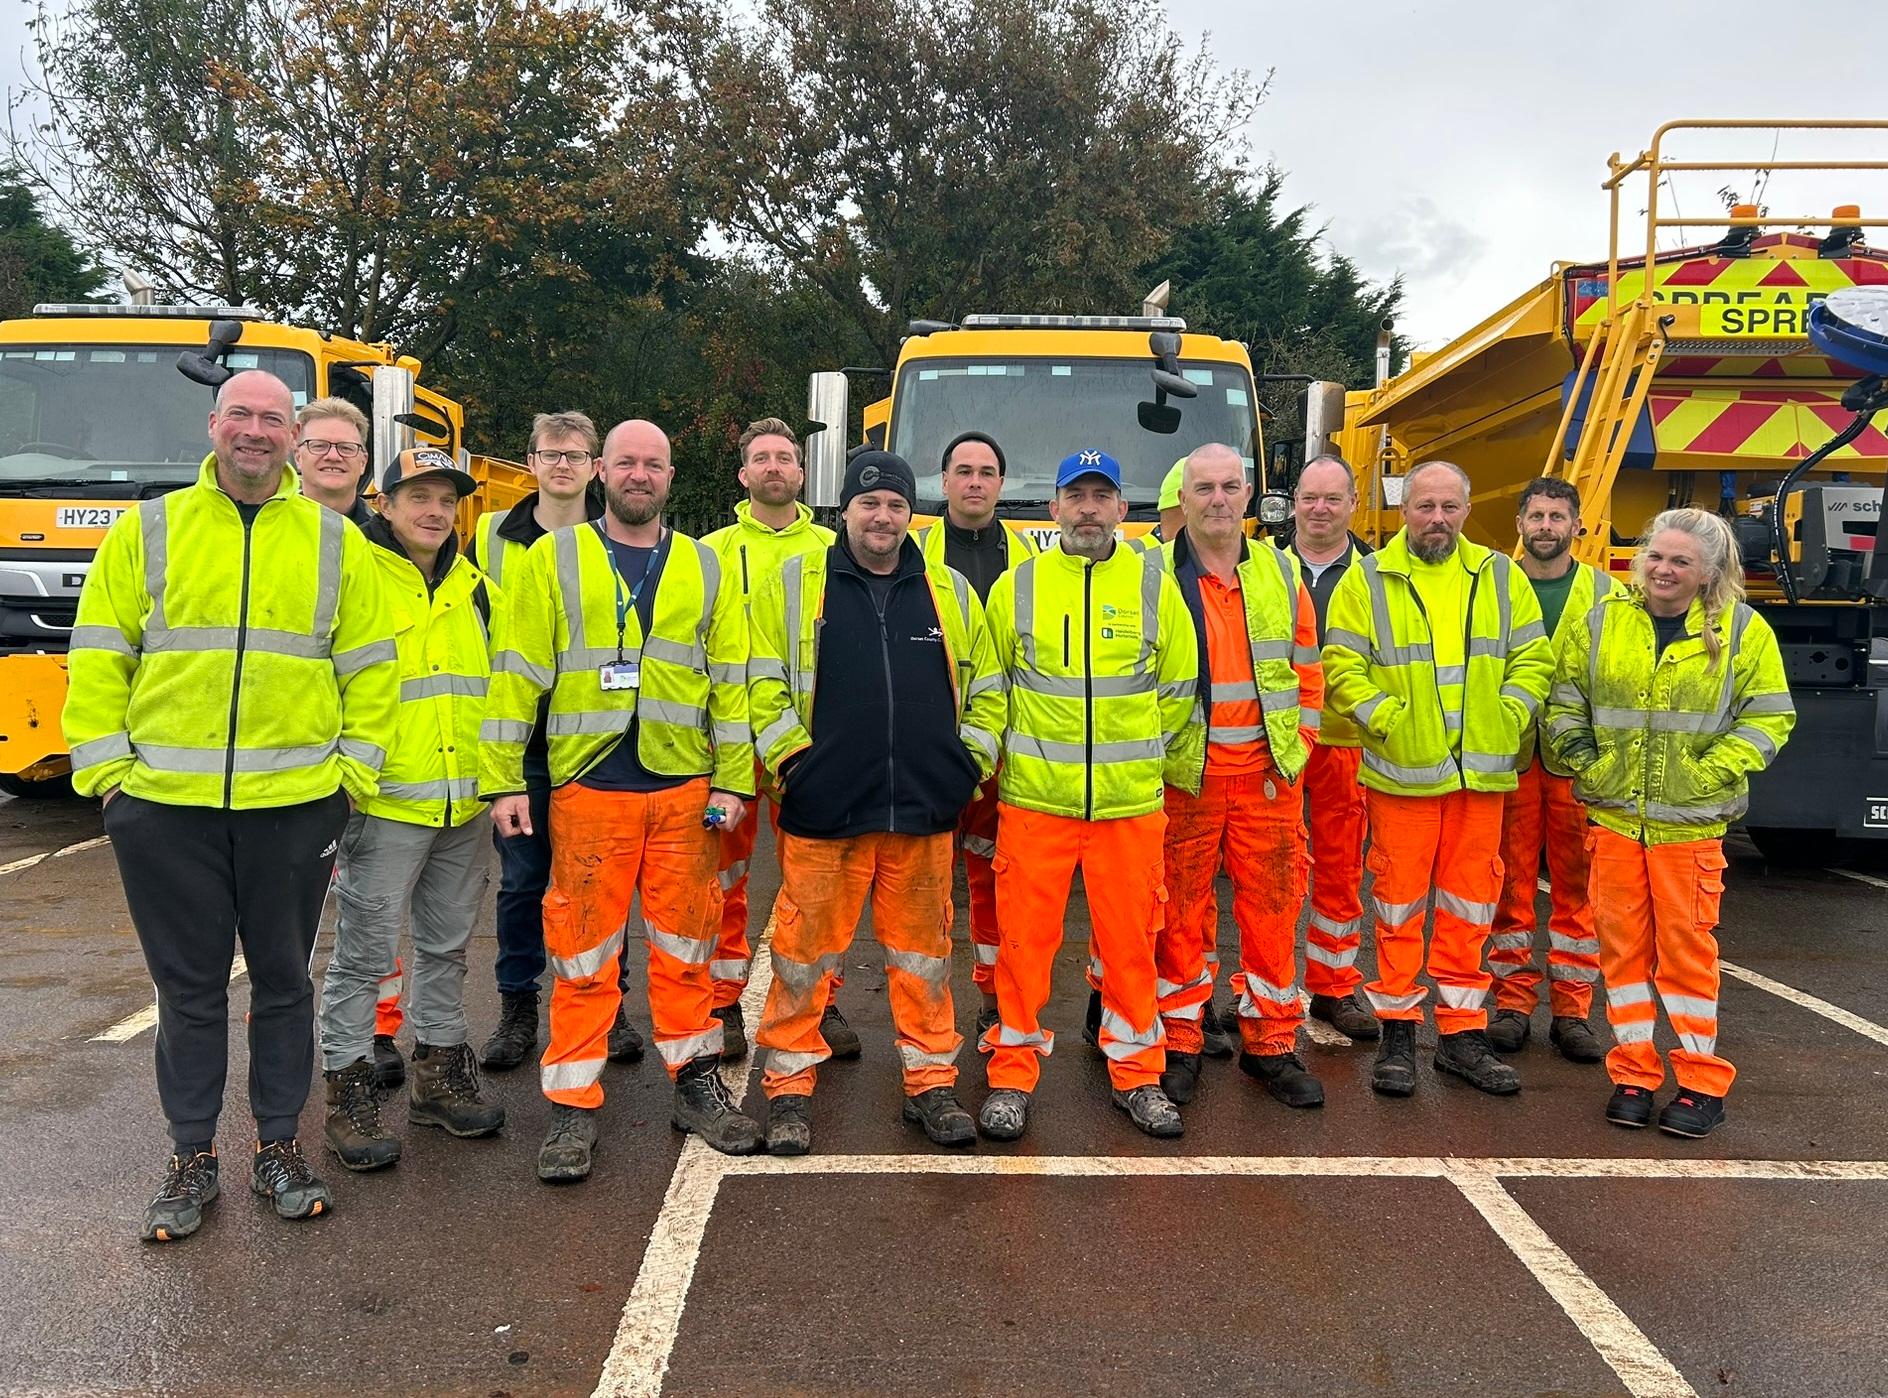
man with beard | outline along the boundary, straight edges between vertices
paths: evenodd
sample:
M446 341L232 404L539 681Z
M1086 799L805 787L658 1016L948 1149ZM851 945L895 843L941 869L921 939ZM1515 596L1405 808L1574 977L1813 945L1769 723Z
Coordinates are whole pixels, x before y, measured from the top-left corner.
M648 989L656 1048L676 1085L670 1123L728 1154L752 1153L761 1144L758 1125L739 1111L717 1073L724 1030L713 1016L709 965L719 932L718 833L738 829L752 797L754 760L746 693L747 627L740 594L711 548L662 526L661 516L673 479L670 443L655 423L633 419L612 429L603 447L604 519L561 527L531 546L515 579L507 575L481 747L480 795L492 801L501 835L534 828L522 765L541 693L551 693L547 720L552 870L544 907L546 949L556 978L540 1079L555 1112L536 1167L545 1182L581 1180L590 1173L608 1034L621 1002L618 967L631 897L640 894L647 939Z
M1516 752L1545 699L1553 658L1532 587L1510 558L1459 537L1468 513L1469 477L1451 462L1418 464L1404 479L1404 529L1346 573L1331 600L1324 650L1328 707L1351 718L1362 731L1362 782L1368 794L1378 976L1363 988L1383 1027L1371 1086L1384 1095L1409 1096L1415 1089L1414 1031L1423 1014L1424 927L1433 895L1436 922L1425 968L1438 987L1436 1068L1500 1096L1519 1090L1519 1078L1490 1049L1484 1000L1491 980L1481 961L1502 884L1498 852L1505 793L1516 789Z
M1502 843L1504 887L1491 935L1488 963L1495 980L1497 1010L1487 1032L1497 1052L1515 1052L1527 1043L1542 976L1532 957L1536 931L1536 880L1544 845L1551 885L1547 964L1551 1014L1550 1041L1569 1060L1582 1063L1600 1062L1605 1052L1587 1024L1595 984L1599 978L1599 948L1588 887L1585 810L1574 796L1572 775L1537 738L1535 724L1525 729L1517 762L1518 787L1505 798ZM1578 491L1567 481L1540 477L1522 491L1516 524L1524 549L1519 561L1540 604L1544 625L1558 652L1561 625L1584 626L1595 602L1614 590L1611 577L1571 557L1572 541L1583 532Z

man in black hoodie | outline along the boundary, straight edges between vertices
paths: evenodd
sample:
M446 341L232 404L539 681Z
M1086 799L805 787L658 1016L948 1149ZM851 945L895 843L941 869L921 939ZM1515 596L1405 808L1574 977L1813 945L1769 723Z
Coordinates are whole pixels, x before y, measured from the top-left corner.
M810 1148L809 1106L818 1064L832 1055L819 1024L833 980L869 896L875 935L886 948L887 980L907 1096L903 1115L939 1144L969 1144L976 1127L954 1094L958 1048L949 983L953 832L964 804L996 764L1005 701L978 599L965 578L938 560L927 561L908 533L916 479L905 460L870 450L850 462L841 496L843 529L829 550L797 556L764 582L751 601L750 711L758 754L782 787L779 809L781 882L771 951L774 979L755 1042L772 1051L762 1083L769 1100L766 1148L775 1154L801 1154Z

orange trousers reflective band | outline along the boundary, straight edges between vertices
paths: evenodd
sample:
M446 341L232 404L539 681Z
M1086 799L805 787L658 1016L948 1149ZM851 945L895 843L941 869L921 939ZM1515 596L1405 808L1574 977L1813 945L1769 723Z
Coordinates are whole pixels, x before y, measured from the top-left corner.
M1594 986L1599 978L1599 952L1588 889L1585 810L1573 796L1572 781L1552 774L1537 760L1519 775L1519 788L1505 797L1502 843L1503 891L1489 941L1488 966L1494 977L1496 1007L1531 1014L1538 1003L1541 972L1533 956L1538 921L1536 911L1537 875L1544 847L1550 875L1547 966L1551 1015L1585 1019L1590 1012Z
M400 1000L403 983L403 960L396 956L394 971L379 981L376 1004L374 1032L376 1036L393 1037L400 1030L404 1018Z
M1306 933L1305 987L1312 995L1349 996L1364 979L1357 965L1364 923L1361 893L1365 839L1368 825L1364 792L1358 782L1362 754L1360 748L1313 745L1302 782L1306 797L1312 865L1310 917Z
M778 811L773 802L758 796L750 805L748 816L731 834L717 834L719 856L717 876L723 900L716 948L710 967L716 1009L737 1003L746 987L750 971L751 944L749 930L749 866L756 847L761 804L766 804L767 815L777 838L779 833ZM761 770L757 767L757 784L761 779Z
M550 1041L541 1061L542 1088L551 1101L582 1107L600 1106L608 1036L621 1002L617 971L632 897L640 893L647 942L649 999L654 1044L671 1076L693 1058L721 1052L722 1026L713 1016L709 966L716 942L721 900L716 874L718 836L701 827L709 786L705 777L656 793L595 791L571 782L553 791L551 801L552 876L543 907L546 951L555 979L550 1011Z
M1296 926L1306 887L1308 868L1302 785L1263 772L1233 776L1206 775L1198 798L1169 786L1166 795L1165 877L1169 896L1156 951L1159 1005L1170 1051L1198 1053L1202 1048L1201 1011L1211 989L1211 972L1204 959L1202 926L1217 928L1213 878L1223 863L1232 881L1234 918L1240 934L1240 970L1233 976L1242 1041L1247 1052L1270 1055L1294 1051L1303 1014L1296 976Z
M1050 996L1053 960L1063 941L1066 906L1075 871L1080 868L1091 920L1091 984L1098 982L1102 1004L1099 1040L1114 1088L1125 1090L1157 1082L1165 1066L1165 1040L1157 1007L1155 940L1164 922L1163 847L1165 812L1111 820L1087 821L1004 805L1000 807L998 845L994 862L1001 941L995 980L1000 1022L986 1033L980 1047L989 1054L988 1085L1033 1092L1040 1075L1040 1060L1053 1050L1055 1035L1041 1026L1040 1015Z
M957 837L963 860L969 896L969 928L974 958L973 984L985 994L994 994L995 972L1000 936L996 905L996 881L993 867L998 829L997 781L994 775L980 787L960 819Z
M869 899L874 934L883 947L890 1004L907 1096L955 1083L961 1036L956 1032L950 986L952 834L948 831L930 836L876 833L841 839L810 839L783 833L780 837L782 884L775 906L771 951L773 978L755 1043L770 1050L762 1087L768 1096L811 1094L819 1065L831 1056L819 1027L835 976Z
M1671 1070L1680 1087L1715 1096L1725 1096L1735 1076L1734 1066L1716 1053L1720 967L1716 937L1726 864L1719 839L1646 846L1595 825L1587 833L1591 893L1607 992L1607 1014L1616 1044L1605 1060L1613 1083L1657 1090L1664 1082L1665 1070L1654 1042L1655 990L1679 1043L1670 1053Z
M1428 947L1427 972L1437 985L1435 1020L1440 1034L1486 1028L1485 997L1492 979L1481 963L1501 884L1500 837L1504 795L1463 790L1432 797L1408 797L1367 791L1371 839L1367 865L1371 873L1378 973L1363 989L1379 1019L1421 1020L1428 991L1416 979L1424 969L1424 926L1433 894L1435 917Z

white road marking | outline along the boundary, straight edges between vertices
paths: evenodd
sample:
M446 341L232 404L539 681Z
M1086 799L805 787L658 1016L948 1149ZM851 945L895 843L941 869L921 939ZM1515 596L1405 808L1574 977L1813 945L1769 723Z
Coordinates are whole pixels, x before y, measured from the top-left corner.
M1545 893L1551 893L1552 889L1549 879L1543 878L1538 878L1537 881L1539 891Z
M157 1026L158 1008L155 1000L151 1004L138 1011L92 1037L89 1042L124 1043ZM231 985L246 973L246 964L240 950L234 955L230 979Z
M1329 1047L1352 1047L1354 1041L1333 1026L1310 1016L1310 993L1301 991L1300 998L1305 1010L1303 1028L1307 1037L1320 1046Z
M54 851L42 853L11 862L0 866L0 875L16 872L35 866L48 859L60 858L108 844L108 837L100 836L71 845Z
M1888 889L1888 879L1851 870L1836 868L1829 868L1827 872L1855 881L1873 886L1882 889Z
M1888 1029L1831 1003L1733 963L1720 960L1720 967L1725 974L1807 1009L1878 1043L1888 1046Z

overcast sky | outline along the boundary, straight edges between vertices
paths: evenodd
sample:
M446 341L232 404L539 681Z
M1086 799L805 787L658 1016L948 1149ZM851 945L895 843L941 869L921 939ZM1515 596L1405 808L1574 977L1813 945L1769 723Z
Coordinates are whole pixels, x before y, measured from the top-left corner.
M1574 6L1486 0L1414 5L1365 0L1319 5L1261 0L1169 0L1172 25L1190 40L1205 35L1222 68L1277 69L1270 96L1248 131L1252 155L1288 170L1287 196L1315 206L1333 245L1377 280L1401 273L1408 289L1402 329L1419 344L1437 345L1466 329L1546 274L1552 262L1605 256L1607 204L1600 186L1609 152L1638 153L1660 123L1681 117L1888 117L1888 13L1875 3L1819 8L1799 23L1775 0L1586 0ZM1888 216L1888 176L1876 173L1823 182L1778 175L1767 200L1778 213L1825 214L1835 202L1860 202L1870 216ZM28 0L0 0L0 84L16 90L22 81ZM1745 176L1688 176L1675 192L1686 216L1715 215L1720 184L1750 185ZM1777 153L1784 159L1824 156L1835 138L1790 136ZM1735 151L1693 142L1696 154L1745 155L1754 143L1747 136ZM1872 159L1888 148L1888 132L1874 139ZM1624 209L1629 219L1644 205L1639 193Z

